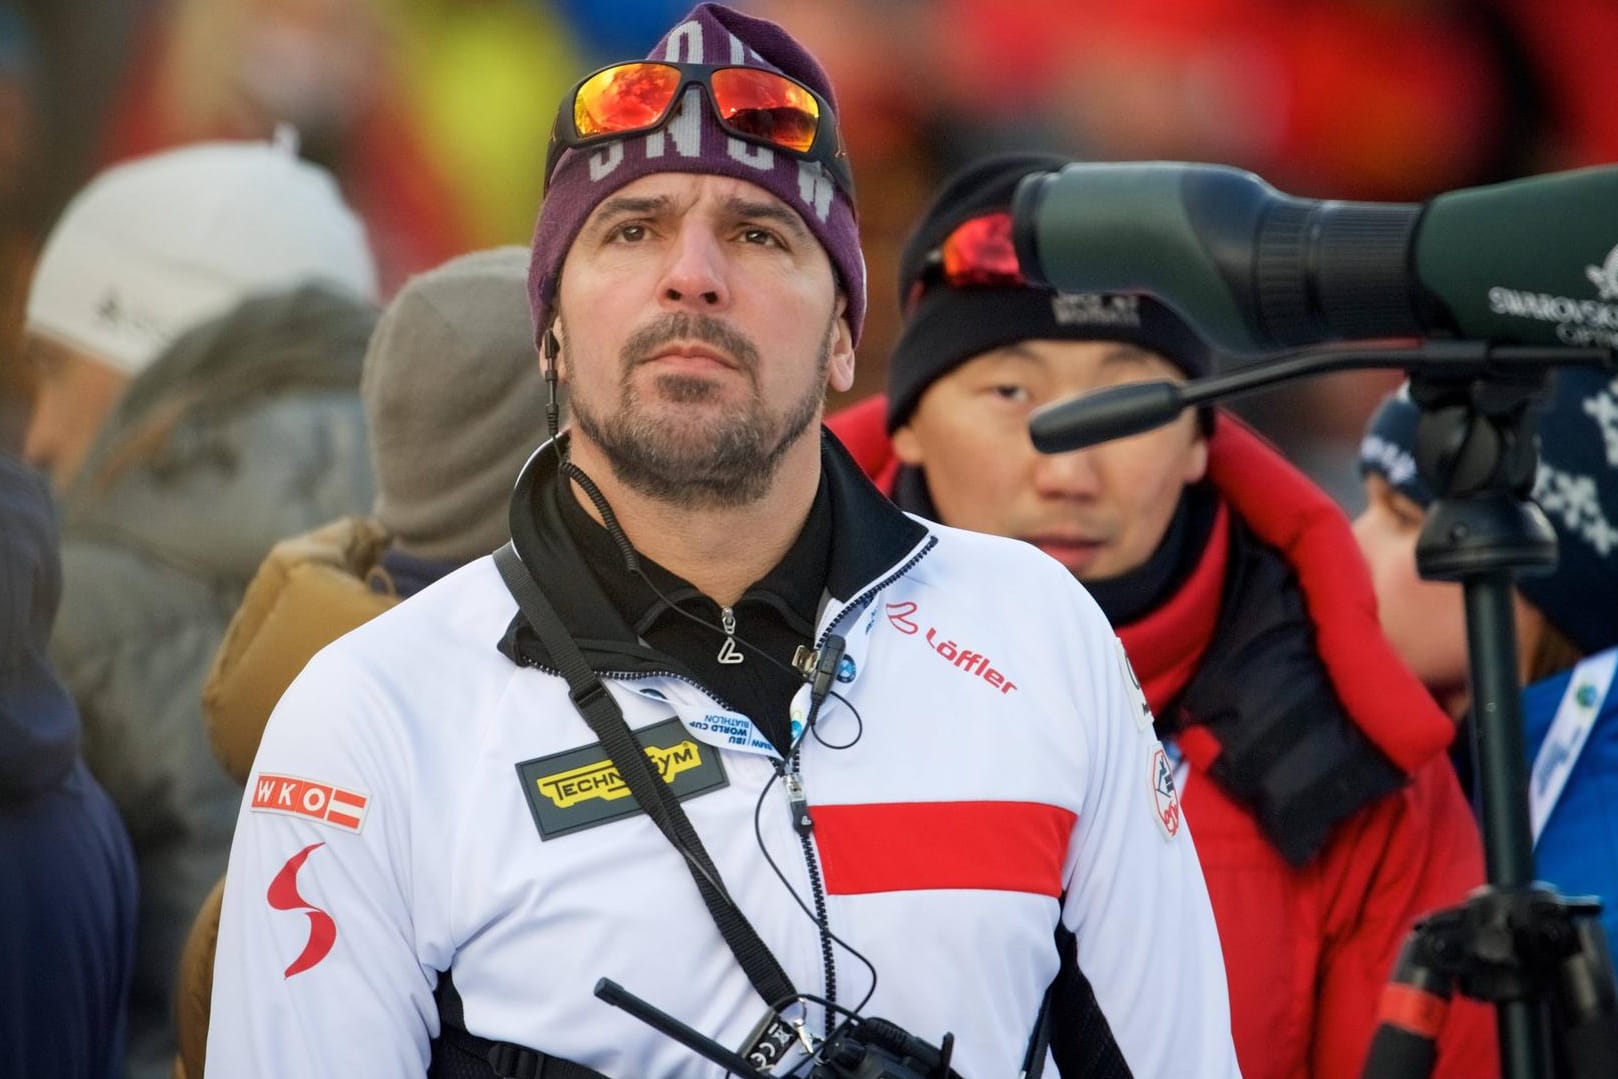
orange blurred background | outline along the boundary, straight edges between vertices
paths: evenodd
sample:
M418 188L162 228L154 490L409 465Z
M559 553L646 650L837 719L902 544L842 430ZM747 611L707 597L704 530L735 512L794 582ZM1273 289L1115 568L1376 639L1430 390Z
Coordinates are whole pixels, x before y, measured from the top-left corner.
M836 405L879 390L897 325L896 254L934 184L952 168L990 149L1039 148L1086 160L1216 161L1252 169L1282 191L1312 197L1413 201L1447 190L1618 158L1605 48L1618 37L1618 2L1599 0L1130 0L743 0L734 5L781 22L809 46L831 73L857 178L872 301L856 387ZM527 240L536 211L545 145L557 100L570 83L606 61L642 55L691 4L648 0L0 0L0 445L17 446L32 385L16 349L31 259L62 205L100 166L196 138L267 136L279 121L297 125L304 155L330 166L367 223L389 295L409 276L468 249ZM1397 375L1354 373L1293 385L1238 406L1347 505L1355 503L1351 451L1368 410Z

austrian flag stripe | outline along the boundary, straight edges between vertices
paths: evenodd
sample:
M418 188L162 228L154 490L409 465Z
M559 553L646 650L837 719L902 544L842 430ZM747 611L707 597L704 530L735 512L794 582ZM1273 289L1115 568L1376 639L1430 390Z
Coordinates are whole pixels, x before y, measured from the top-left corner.
M260 774L253 779L253 794L250 808L256 811L283 813L308 818L352 832L359 832L363 824L368 797L362 793L302 778L267 774Z
M1062 893L1062 867L1077 815L1062 807L1036 803L999 801L821 805L810 808L828 894L843 895L916 890L969 889L1013 891L1056 897Z

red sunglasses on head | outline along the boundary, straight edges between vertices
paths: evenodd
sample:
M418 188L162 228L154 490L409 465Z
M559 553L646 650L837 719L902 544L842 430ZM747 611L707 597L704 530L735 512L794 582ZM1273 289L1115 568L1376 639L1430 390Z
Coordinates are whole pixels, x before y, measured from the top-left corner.
M919 277L910 287L906 305L909 309L933 286L940 283L956 288L989 287L1025 287L1027 282L1021 271L1012 237L1012 218L1009 211L995 211L966 220L951 231L937 248L928 254Z
M734 136L822 164L849 198L853 198L852 176L830 104L811 88L783 74L756 67L644 61L612 64L582 79L562 100L552 132L543 179L547 189L563 148L577 148L660 128L668 119L687 85L702 85L721 127Z

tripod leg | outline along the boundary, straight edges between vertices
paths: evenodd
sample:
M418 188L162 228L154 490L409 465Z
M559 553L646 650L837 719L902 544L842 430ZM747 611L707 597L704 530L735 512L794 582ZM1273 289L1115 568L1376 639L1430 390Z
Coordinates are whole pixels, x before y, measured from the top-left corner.
M1555 973L1555 1026L1562 1073L1572 1079L1604 1079L1618 1073L1618 995L1610 951L1604 930L1592 913L1574 921L1579 940L1578 950L1562 962Z
M1436 1060L1436 1040L1448 1011L1452 992L1450 978L1432 962L1431 950L1422 925L1418 925L1407 938L1392 977L1383 992L1378 1012L1379 1022L1373 1037L1363 1073L1364 1079L1410 1079L1431 1076Z

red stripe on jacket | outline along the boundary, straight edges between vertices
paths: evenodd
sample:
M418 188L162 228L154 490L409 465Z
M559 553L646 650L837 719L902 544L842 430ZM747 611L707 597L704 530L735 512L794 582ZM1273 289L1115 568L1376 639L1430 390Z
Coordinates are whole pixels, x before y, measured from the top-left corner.
M819 805L810 809L827 892L838 895L935 889L974 889L1025 892L1056 897L1062 892L1062 869L1076 815L1068 809L1039 803L990 801Z

